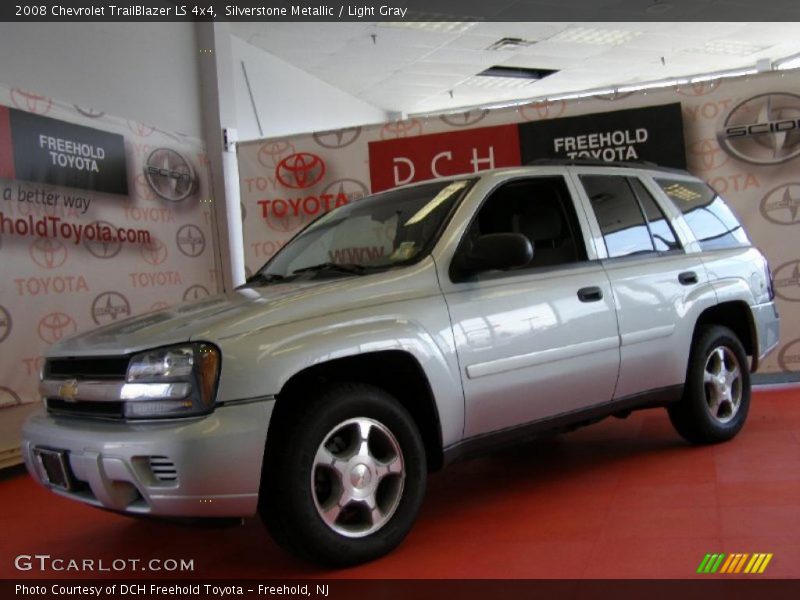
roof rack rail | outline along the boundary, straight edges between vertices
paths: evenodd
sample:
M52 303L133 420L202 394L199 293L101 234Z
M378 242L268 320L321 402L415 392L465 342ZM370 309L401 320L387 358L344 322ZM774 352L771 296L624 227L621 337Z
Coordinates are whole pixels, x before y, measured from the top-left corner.
M660 166L656 163L649 161L605 161L601 159L589 158L538 158L525 163L525 166L592 166L653 169L676 172L684 174L688 172L684 169Z

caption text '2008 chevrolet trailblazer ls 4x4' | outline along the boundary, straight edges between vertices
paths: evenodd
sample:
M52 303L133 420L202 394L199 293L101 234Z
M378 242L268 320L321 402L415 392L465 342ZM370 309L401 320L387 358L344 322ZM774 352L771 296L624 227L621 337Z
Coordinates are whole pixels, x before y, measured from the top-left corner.
M46 409L24 425L23 454L31 475L56 493L107 509L143 515L221 517L260 514L277 542L302 557L334 565L354 564L381 556L399 544L411 527L423 499L427 474L455 457L518 438L575 427L640 408L665 406L678 433L693 443L715 443L733 438L745 423L750 400L750 373L778 342L779 326L768 264L719 194L687 173L652 167L550 163L428 182L375 195L331 211L307 226L242 287L226 294L116 323L59 343L48 352L40 386Z

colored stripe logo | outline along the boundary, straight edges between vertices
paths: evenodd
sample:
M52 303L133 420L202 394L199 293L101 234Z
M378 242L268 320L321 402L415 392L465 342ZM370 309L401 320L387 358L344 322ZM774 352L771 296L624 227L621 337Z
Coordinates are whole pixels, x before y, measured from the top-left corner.
M700 574L738 574L742 573L747 574L762 574L773 557L773 553L734 553L730 554L720 553L707 553L698 567L696 572Z

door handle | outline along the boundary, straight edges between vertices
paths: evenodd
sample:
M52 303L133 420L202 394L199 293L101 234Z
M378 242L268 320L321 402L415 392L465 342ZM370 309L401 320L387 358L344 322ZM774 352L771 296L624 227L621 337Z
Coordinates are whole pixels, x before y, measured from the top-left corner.
M578 299L582 302L593 302L600 301L603 297L603 293L600 287L592 286L579 289L577 293Z
M693 271L686 271L688 272L683 272L678 275L678 279L680 284L685 285L693 285L698 283L698 279L697 274Z

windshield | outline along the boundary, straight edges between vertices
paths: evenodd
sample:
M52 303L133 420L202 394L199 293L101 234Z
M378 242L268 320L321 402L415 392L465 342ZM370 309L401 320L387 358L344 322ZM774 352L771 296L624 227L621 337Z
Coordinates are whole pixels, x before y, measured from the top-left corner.
M363 274L414 262L430 250L453 206L471 184L472 179L446 182L434 182L380 193L338 208L317 219L288 243L250 279L247 283L268 283L308 273L332 275Z

